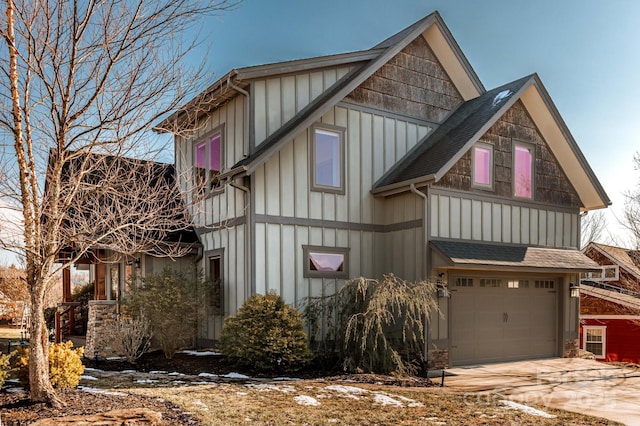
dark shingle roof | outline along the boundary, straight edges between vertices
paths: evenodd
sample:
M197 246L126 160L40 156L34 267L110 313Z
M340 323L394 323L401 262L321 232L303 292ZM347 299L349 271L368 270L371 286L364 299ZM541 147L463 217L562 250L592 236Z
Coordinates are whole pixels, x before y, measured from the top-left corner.
M465 242L445 240L432 240L431 246L448 258L453 265L457 267L505 268L510 269L545 270L580 272L581 271L599 271L601 267L578 250L572 249L560 249L524 246Z
M426 176L435 175L442 172L442 168L454 158L464 154L463 149L482 128L494 118L499 112L524 85L532 79L533 74L496 88L464 103L454 112L434 131L428 135L413 149L381 178L373 187L378 188Z

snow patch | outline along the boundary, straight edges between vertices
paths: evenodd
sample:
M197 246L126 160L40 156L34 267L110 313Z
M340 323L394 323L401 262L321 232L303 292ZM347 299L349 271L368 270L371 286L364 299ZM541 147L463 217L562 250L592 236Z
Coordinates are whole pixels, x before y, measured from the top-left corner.
M86 375L81 375L80 378L82 380L87 380L89 381L94 380L94 381L99 379L97 378L92 376Z
M206 377L217 378L218 376L217 374L202 372L198 374L198 377Z
M526 405L517 403L513 401L507 400L501 400L500 402L504 405L511 409L514 409L522 411L528 414L545 418L556 418L556 416L534 408L530 407Z
M85 367L84 371L87 372L103 372L104 370L88 367Z
M25 392L25 389L21 387L11 387L6 389L6 392L11 393L21 393Z
M510 95L511 95L512 91L508 89L507 89L498 93L494 98L492 104L493 107L497 106L497 105Z
M286 393L296 392L296 389L292 386L281 386L265 383L258 384L247 384L244 386L251 388L261 391L280 391Z
M170 376L184 376L185 374L177 372L172 372L167 374Z
M168 374L168 372L167 371L159 370L153 370L155 371L150 371L149 374Z
M148 384L157 383L158 381L159 380L149 379L139 379L135 381L137 382L135 383L142 384Z
M382 406L391 405L399 407L404 407L403 403L387 395L377 393L374 397L374 401L377 403L384 405Z
M218 352L210 351L201 351L189 350L186 350L178 352L181 353L193 356L218 356L222 355Z
M299 396L294 397L294 399L297 403L301 405L314 406L319 406L320 404L321 403L314 398L310 396L303 395L299 395Z
M78 389L86 392L103 394L115 396L127 396L127 394L122 392L110 391L105 389L101 389L82 386L78 386Z
M127 370L122 370L121 373L138 373L136 372L138 371L129 369Z
M243 374L232 372L222 376L221 377L233 379L250 379L250 377Z
M274 381L299 381L302 379L298 378L282 377L278 377L271 379Z
M331 386L326 386L325 389L326 389L341 393L357 395L362 395L368 393L368 391L364 389L356 387L351 386L339 385L329 385Z

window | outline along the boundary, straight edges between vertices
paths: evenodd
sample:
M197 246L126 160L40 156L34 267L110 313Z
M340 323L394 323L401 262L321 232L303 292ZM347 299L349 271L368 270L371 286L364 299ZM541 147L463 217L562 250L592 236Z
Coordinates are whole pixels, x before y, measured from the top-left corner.
M497 288L501 287L501 280L497 279L486 279L482 278L484 279L480 279L479 287L492 287Z
M314 246L303 246L304 270L303 277L348 278L348 258L349 248L338 248Z
M454 286L457 287L473 287L473 278L456 278L454 282Z
M536 280L535 283L535 288L549 289L553 289L554 287L554 281L552 280Z
M311 190L330 192L344 193L344 130L326 126L321 127L313 127L313 139L311 153L312 185Z
M529 286L529 281L527 280L509 280L508 283L507 288L512 289L524 288L528 288Z
M597 272L591 272L581 273L581 278L586 279L593 281L619 281L619 265L603 265L601 271Z
M513 164L513 190L514 196L524 198L533 198L533 181L534 149L533 145L518 142L514 143Z
M475 187L485 189L493 189L493 146L481 143L477 143L472 150L472 186Z
M584 340L583 349L594 354L596 358L602 359L606 357L606 326L584 326L583 329L584 336Z
M209 251L205 254L208 260L207 269L208 280L210 287L210 302L209 304L212 309L212 314L217 315L222 315L224 312L224 296L223 261L223 249L218 249Z
M218 177L222 169L222 147L223 133L222 128L218 128L201 140L195 143L193 148L195 172L195 184L197 189L212 189L220 185Z

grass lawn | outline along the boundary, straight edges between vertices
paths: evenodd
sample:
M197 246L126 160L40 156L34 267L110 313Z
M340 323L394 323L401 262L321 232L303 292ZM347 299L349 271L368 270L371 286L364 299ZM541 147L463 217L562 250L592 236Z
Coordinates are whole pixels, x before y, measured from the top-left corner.
M235 425L242 424L267 425L489 425L618 425L615 422L547 408L537 407L541 412L530 414L520 409L507 407L499 398L484 400L455 393L445 388L400 387L316 380L281 382L225 383L184 387L154 387L127 389L126 392L162 398L172 402L198 417L207 425Z

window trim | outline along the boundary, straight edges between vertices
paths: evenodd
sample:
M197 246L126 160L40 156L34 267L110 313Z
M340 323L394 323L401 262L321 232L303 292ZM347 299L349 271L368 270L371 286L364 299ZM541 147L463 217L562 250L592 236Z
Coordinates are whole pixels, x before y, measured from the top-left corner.
M208 281L211 280L211 261L218 258L220 262L220 271L219 303L219 307L213 306L213 297L211 301L210 309L211 307L216 315L224 315L225 309L225 296L224 291L225 287L224 260L224 256L225 248L218 248L220 249L207 250L204 254L204 258L206 259L205 268L205 276Z
M477 142L472 148L471 153L471 184L472 188L494 191L494 158L495 154L493 145L481 142ZM476 153L476 148L480 148L489 150L490 155L489 160L489 184L479 183L475 181Z
M349 277L349 256L350 248L344 247L335 247L321 246L303 245L303 278L343 278L345 279ZM323 271L311 270L309 265L311 252L317 253L336 254L340 254L344 256L343 265L343 271Z
M536 145L528 142L513 139L512 144L512 194L514 198L525 200L535 200L535 186L536 166L535 168L536 160ZM515 184L516 178L516 147L523 147L528 150L531 154L531 174L530 178L531 180L530 184L531 186L530 190L531 196L529 197L516 195L516 188Z
M311 126L311 131L309 149L309 170L311 171L310 180L310 190L316 192L325 192L345 195L345 142L346 128L321 123L317 123ZM340 186L335 187L331 186L321 185L316 183L316 131L318 130L334 133L338 134L340 160Z
M606 359L606 332L607 326L591 325L583 325L583 330L582 349L586 351L588 341L587 340L587 330L602 330L602 342L589 342L592 343L602 343L602 354L598 355L599 354L594 354L597 359Z
M211 180L211 173L212 169L204 169L208 172L204 183L201 188L198 179L198 171L200 168L196 166L196 146L204 142L206 143L205 156L208 164L210 160L210 147L209 140L218 133L220 136L220 170L218 171L218 175L222 173L224 168L225 152L225 123L222 124L207 132L202 136L192 141L192 158L193 184L196 191L203 191L207 195L216 190L221 186L219 180L214 184Z

